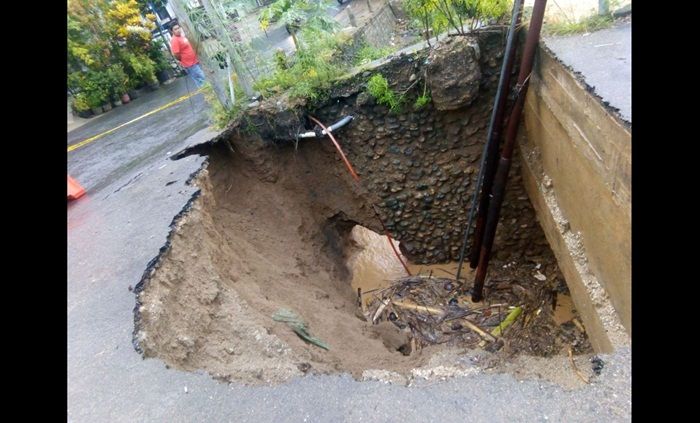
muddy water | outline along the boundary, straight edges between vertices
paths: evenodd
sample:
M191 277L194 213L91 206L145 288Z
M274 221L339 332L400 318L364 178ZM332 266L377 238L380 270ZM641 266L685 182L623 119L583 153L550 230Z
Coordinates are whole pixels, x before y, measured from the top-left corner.
M572 299L569 295L559 294L556 300L556 307L553 314L553 318L555 322L559 325L566 323L570 321L576 317L574 313L575 313L574 305Z
M387 238L357 224L351 231L351 238L356 244L356 251L350 256L348 263L353 273L352 286L354 293L359 288L365 293L388 286L397 279L406 275L405 270L393 252ZM443 264L428 265L412 263L402 256L412 274L432 275L437 277L454 278L458 267L458 262L451 262ZM468 262L464 262L462 276L468 280L473 271L469 267ZM372 297L369 295L363 295L363 300L367 301ZM398 252L398 241L393 241Z

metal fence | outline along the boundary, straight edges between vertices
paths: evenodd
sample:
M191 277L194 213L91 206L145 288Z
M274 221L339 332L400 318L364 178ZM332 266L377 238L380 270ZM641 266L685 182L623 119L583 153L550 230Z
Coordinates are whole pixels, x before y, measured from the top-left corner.
M270 73L273 67L270 61L266 59L266 55L252 49L252 41L261 34L251 25L241 25L241 15L248 15L249 20L255 20L255 12L265 2L254 0L247 1L235 0L171 0L171 4L186 35L196 50L202 67L220 102L229 110L236 102L236 93L244 92L247 98L254 95L253 83L260 77Z

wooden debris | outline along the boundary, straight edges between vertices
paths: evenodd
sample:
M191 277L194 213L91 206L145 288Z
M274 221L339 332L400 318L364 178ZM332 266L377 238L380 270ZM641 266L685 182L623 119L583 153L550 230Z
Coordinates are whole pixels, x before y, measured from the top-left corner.
M402 302L398 301L393 301L394 305L401 308L413 310L419 312L426 312L431 314L440 315L444 315L445 311L437 308L409 303Z
M375 323L388 304L392 301L388 299L384 299L379 302L381 303L374 315L371 322Z
M400 278L387 287L358 292L358 297L362 297L362 309L368 321L377 324L384 321L390 322L403 330L410 331L410 349L412 354L419 353L424 346L440 344L453 344L468 348L483 347L487 345L509 345L516 350L531 349L532 342L519 340L530 332L527 327L542 324L548 324L550 319L551 290L540 289L530 292L511 278L504 284L492 283L489 301L493 303L473 303L469 296L452 287L459 287L461 282L454 279L419 274ZM519 320L523 320L516 330L510 327ZM528 287L538 280L528 280Z
M568 351L569 359L570 362L573 369L576 374L584 383L589 384L590 382L586 376L578 369L573 358L573 352L571 346Z
M511 325L512 325L517 318L522 312L522 307L518 306L513 309L508 315L496 328L492 330L491 335L494 337L498 336L502 336L503 331ZM483 341L478 344L480 348L486 345L486 341Z
M584 327L578 319L579 318L574 318L572 321L579 329L582 333L586 333L585 327Z
M495 337L489 334L470 321L466 319L462 319L461 322L466 326L478 334L483 338L491 342L493 342L497 339Z

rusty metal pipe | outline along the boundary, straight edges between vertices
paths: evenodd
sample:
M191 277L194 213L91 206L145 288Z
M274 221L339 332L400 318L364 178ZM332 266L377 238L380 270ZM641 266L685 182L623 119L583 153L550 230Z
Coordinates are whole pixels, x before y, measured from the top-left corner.
M490 208L486 217L486 223L483 240L479 253L479 259L472 291L472 301L477 302L483 300L483 288L490 256L495 236L496 225L492 223L498 221L505 191L505 187L511 162L510 158L506 158L502 156L499 160L496 174L494 178L494 192L491 201ZM498 188L503 187L503 189Z
M484 179L481 188L481 194L476 223L475 232L471 248L470 265L472 269L477 267L480 249L483 241L485 223L491 199L490 194L492 189L498 162L498 153L505 111L506 96L505 94L501 100L501 107L492 134L493 140L489 139L489 141L485 147L486 163L484 167ZM513 63L511 63L507 74L505 84L507 90L509 86ZM512 58L514 63L514 53L517 43L513 41L513 53ZM517 20L519 21L523 11L521 9ZM524 4L524 0L520 1Z
M309 118L319 125L323 129L323 133L329 136L340 155L352 177L359 184L360 182L359 177L350 163L339 144L333 135L331 130L325 126L317 119L309 115ZM385 234L392 249L395 255L409 276L412 275L409 269L394 246L392 238L386 226L380 216L376 206L372 203L372 207L376 216L385 232Z
M331 131L328 130L320 121L310 115L309 118L319 125L323 130L325 134L329 136L334 145L341 156L341 158L345 164L354 180L359 182L359 178L354 169L346 157L344 153Z
M520 121L528 88L537 46L543 21L546 0L535 0L530 24L523 52L517 86L517 97L510 117L505 135L505 141L494 180L490 209L487 214L483 240L479 253L479 257L472 295L472 301L477 302L483 300L483 288L494 240L506 186Z
M495 101L495 105L492 113L486 142L483 153L476 185L469 214L467 227L465 231L460 253L459 264L457 271L456 280L459 281L469 234L474 216L479 191L482 186L490 191L494 172L490 169L494 169L497 156L505 106L507 98L517 45L516 41L516 35L519 31L519 24L521 19L524 0L516 0L513 6L511 24L509 29ZM483 221L480 226L477 222L472 252L480 248L483 231ZM479 208L480 212L488 208L488 202L484 205L484 196L483 194ZM476 261L471 267L476 267ZM486 202L489 197L486 195Z
M406 264L401 257L400 253L396 249L393 243L393 239L389 231L381 218L376 206L376 205L372 204L373 210L384 231L390 246L392 249L395 255L403 267L406 272L408 276L413 276L410 270Z

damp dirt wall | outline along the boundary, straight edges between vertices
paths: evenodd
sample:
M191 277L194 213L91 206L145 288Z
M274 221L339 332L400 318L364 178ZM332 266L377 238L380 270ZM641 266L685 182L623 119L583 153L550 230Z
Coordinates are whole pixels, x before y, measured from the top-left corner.
M569 286L576 306L582 316L594 348L598 351L608 352L628 342L627 335L631 333L631 126L622 120L593 94L591 89L545 47L539 47L524 111L523 135L520 140L522 172L528 194L535 207L537 215Z

